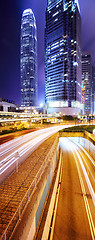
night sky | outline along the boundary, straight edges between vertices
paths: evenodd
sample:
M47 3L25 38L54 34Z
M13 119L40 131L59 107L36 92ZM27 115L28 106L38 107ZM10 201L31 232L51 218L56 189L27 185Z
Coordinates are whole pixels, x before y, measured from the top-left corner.
M45 12L47 0L0 0L0 97L11 100L15 101L15 103L20 105L20 29L22 12L27 8L31 8L33 11L36 19L38 36L38 100L39 104L44 102L44 83L45 79L44 74L44 36L45 16ZM87 50L91 52L92 56L93 65L95 65L95 0L79 0L80 10L81 10L82 26L82 50L87 52Z

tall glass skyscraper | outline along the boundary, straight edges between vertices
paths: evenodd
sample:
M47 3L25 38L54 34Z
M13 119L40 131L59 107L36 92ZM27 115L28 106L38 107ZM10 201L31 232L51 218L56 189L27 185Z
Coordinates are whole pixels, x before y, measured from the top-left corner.
M95 66L92 66L92 115L94 113L95 115Z
M84 114L88 115L92 113L92 62L91 55L88 51L88 54L86 51L84 54L83 52L82 59L82 102L84 105Z
M81 24L80 11L78 1L74 0L48 0L47 3L46 15L45 36L45 101L49 110L52 112L54 108L56 111L60 111L64 108L80 108L81 100Z
M36 106L37 104L37 36L36 21L33 13L31 9L27 9L23 12L22 16L21 29L21 50L20 61L21 79L21 107L25 107Z

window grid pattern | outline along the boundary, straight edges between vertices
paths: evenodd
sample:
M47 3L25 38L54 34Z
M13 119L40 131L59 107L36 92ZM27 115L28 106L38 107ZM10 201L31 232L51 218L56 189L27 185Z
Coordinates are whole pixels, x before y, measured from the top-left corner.
M70 108L73 102L77 102L81 103L81 36L81 23L80 14L75 0L69 1L61 1L53 6L50 11L47 6L46 15L45 38L45 99L46 103L53 101L68 101L68 105ZM48 3L52 3L56 1L49 1Z
M28 9L24 11L22 16L21 31L21 50L20 61L21 79L21 105L22 107L29 106L35 106L37 103L37 34L36 23L34 15L31 9Z

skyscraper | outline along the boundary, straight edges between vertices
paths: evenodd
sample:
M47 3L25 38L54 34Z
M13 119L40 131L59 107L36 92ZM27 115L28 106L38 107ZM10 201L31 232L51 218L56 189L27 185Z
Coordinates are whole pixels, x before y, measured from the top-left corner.
M33 13L31 9L25 9L22 15L21 30L21 50L20 61L21 79L21 107L28 107L35 106L37 103L37 36L36 21Z
M84 114L88 115L92 113L92 65L91 54L89 53L83 53L82 58L82 101L84 105Z
M60 111L64 113L71 113L79 110L81 102L81 22L79 6L78 1L74 0L48 0L47 5L46 14L45 37L45 101L47 105L49 112ZM72 107L73 111L70 111Z
M95 66L92 66L92 115L94 113L95 115Z

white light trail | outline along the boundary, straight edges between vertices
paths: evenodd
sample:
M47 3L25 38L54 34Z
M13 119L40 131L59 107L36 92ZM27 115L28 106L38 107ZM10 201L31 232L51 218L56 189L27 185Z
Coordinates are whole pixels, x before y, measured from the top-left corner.
M18 144L15 144L15 140L14 142L12 140L12 144L13 142L14 144L13 149L11 145L10 150L14 150L11 154L9 154L4 158L3 158L1 162L0 175L4 173L4 168L5 170L5 171L16 161L15 156L15 155L18 151L20 157L23 157L23 159L27 158L32 152L34 145L36 148L36 144L38 147L38 145L50 136L52 135L61 129L64 128L64 126L61 125L62 126L53 127L40 130L37 131L31 134L30 132L28 137L26 134L23 138L22 137L18 138ZM16 149L14 151L15 146L16 146L16 147L20 145L22 144L24 144L17 149ZM5 149L1 152L1 153L3 157L3 153L5 153ZM21 140L22 140L24 141L21 142ZM28 141L28 142L25 141L29 140ZM34 137L35 134L35 139ZM32 141L31 139L32 136ZM5 146L7 147L6 144ZM1 165L4 164L3 166ZM67 127L66 125L65 128L66 127ZM19 140L20 139L20 142ZM7 152L7 149L6 150Z
M95 183L95 178L94 178L90 169L86 161L81 152L80 153L80 154L84 161L87 167L92 178Z
M68 141L65 137L65 142L63 143L67 146L68 145L70 150L72 151L76 164L78 172L80 182L83 195L83 197L85 205L87 215L90 228L91 235L93 240L95 240L95 228L91 212L89 205L89 202L88 201L86 192L84 184L81 173L80 168L81 165L81 167L83 172L88 186L89 191L91 195L94 206L95 206L95 194L91 184L87 173L81 158L77 150L76 143L74 143L69 140ZM62 138L61 140L61 145L62 143ZM79 159L79 163L78 161ZM79 165L80 162L80 166ZM79 146L80 148L80 145Z
M83 195L83 197L84 201L87 214L89 224L91 233L92 239L95 240L94 235L95 237L95 229L93 220L91 212L88 201L86 194L85 186L84 185L80 170L77 159L75 155L74 150L73 153L75 160L78 172L80 182ZM78 156L78 159L80 159L79 153L77 156ZM76 152L77 154L77 151Z
M73 140L72 141L82 149L90 160L94 167L95 167L95 161L93 159L83 147L78 143Z
M77 155L82 169L87 183L89 190L90 193L93 201L94 207L95 205L95 194L90 181L87 173L81 158L78 152L75 150L75 151Z
M78 158L83 172L85 177L86 183L87 181L88 188L92 198L94 206L95 206L95 194L93 189L89 178L86 170L82 161L82 157L81 159L82 156L83 158L82 153L80 158L80 151L79 154L77 148L76 144L77 146L76 142L74 143L70 141L71 143L70 147L71 145L73 149L73 151L77 152L76 153ZM89 154L87 153L88 158L89 158ZM77 145L81 148L79 144ZM86 149L85 152L86 154Z

